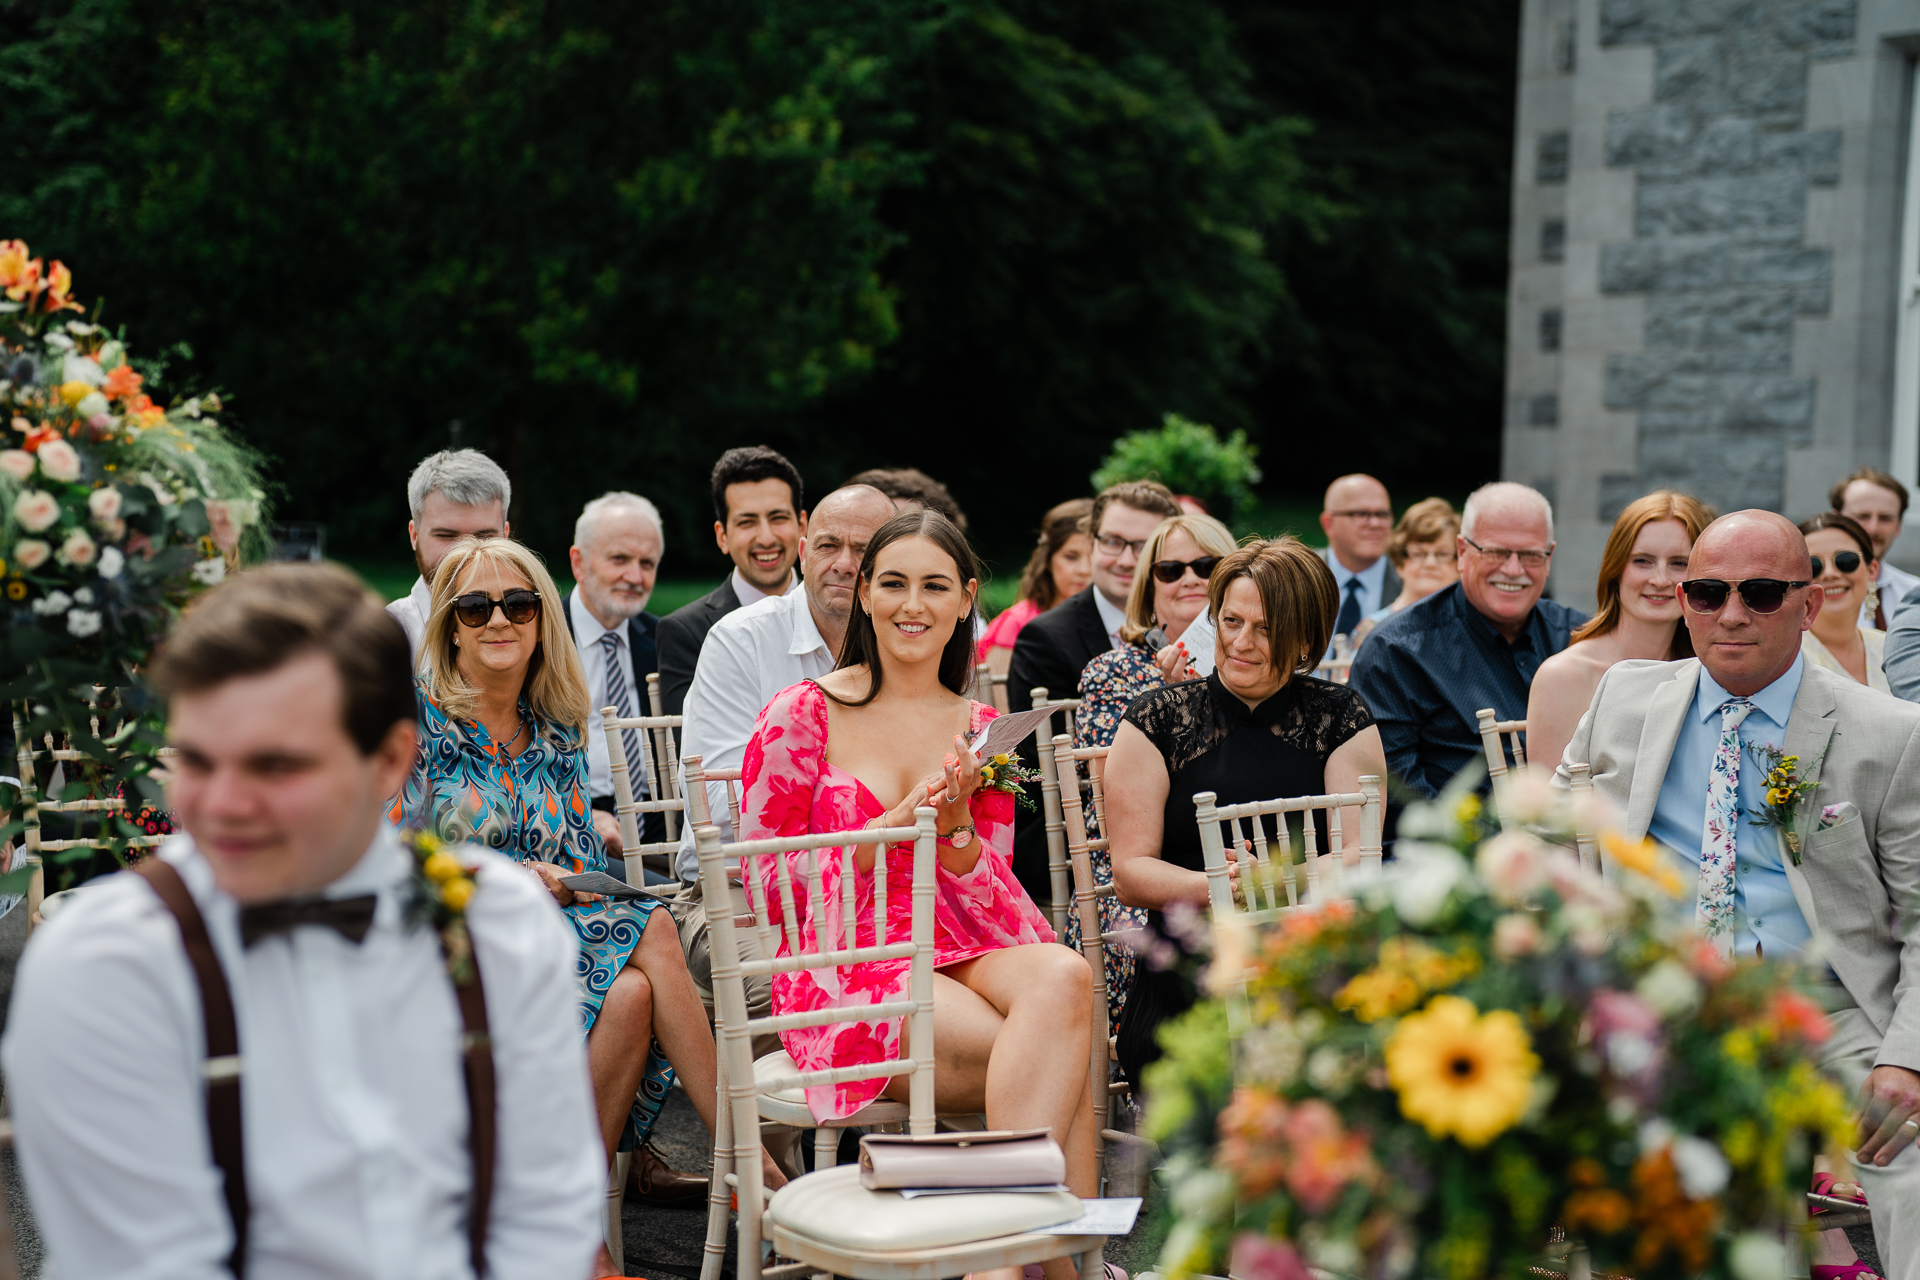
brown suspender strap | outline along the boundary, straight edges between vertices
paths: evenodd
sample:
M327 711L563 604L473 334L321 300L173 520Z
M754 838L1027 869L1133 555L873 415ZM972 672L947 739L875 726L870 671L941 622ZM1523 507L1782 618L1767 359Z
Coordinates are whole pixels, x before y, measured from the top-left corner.
M470 1256L475 1277L487 1276L487 1241L495 1175L497 1102L495 1070L485 998L477 961L469 945L467 981L454 986L462 1023L462 1056L469 1112L469 1143L472 1172L472 1187L469 1211Z
M175 918L200 990L206 1035L207 1113L213 1160L222 1173L236 1243L228 1262L236 1280L243 1280L250 1209L246 1187L241 1120L241 1062L231 993L197 905L176 870L157 856L145 858L132 869L146 880ZM476 1278L487 1275L486 1255L497 1148L497 1091L486 1004L477 961L469 948L468 981L454 986L462 1025L462 1062L468 1102L472 1190L469 1213L470 1258Z
M233 1226L234 1246L228 1263L236 1280L243 1280L250 1210L245 1176L241 1108L241 1065L234 1012L230 991L200 912L176 869L158 857L147 857L132 869L144 878L174 916L200 991L206 1042L206 1107L212 1157L223 1176L225 1195Z

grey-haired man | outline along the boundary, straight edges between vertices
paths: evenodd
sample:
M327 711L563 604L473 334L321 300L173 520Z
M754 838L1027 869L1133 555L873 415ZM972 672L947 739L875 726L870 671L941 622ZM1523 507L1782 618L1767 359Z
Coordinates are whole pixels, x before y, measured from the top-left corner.
M511 532L507 517L511 494L510 479L501 467L476 449L438 451L419 463L408 482L409 537L420 574L407 597L391 602L386 609L404 627L412 653L417 660L427 617L431 610L430 579L449 548L462 537L502 538Z

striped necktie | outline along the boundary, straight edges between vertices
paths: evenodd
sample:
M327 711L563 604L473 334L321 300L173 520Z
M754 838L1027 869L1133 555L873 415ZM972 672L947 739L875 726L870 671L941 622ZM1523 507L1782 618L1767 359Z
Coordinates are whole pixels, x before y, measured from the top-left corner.
M621 719L632 718L635 714L626 676L620 659L623 649L622 636L617 632L608 631L603 634L599 642L604 651L608 704L613 706ZM629 768L629 779L633 794L637 799L646 797L649 793L638 729L628 728L620 731L624 750Z
M1739 728L1755 706L1747 698L1732 698L1721 705L1721 737L1711 765L1702 841L1695 923L1723 956L1731 956L1734 943L1733 929L1738 892L1736 875L1737 837L1739 826L1739 781L1742 749Z

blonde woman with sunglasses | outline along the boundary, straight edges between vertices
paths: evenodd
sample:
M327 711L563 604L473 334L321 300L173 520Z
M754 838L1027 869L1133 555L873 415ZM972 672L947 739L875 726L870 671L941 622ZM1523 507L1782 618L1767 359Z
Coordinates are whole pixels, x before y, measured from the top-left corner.
M591 820L584 735L590 728L587 689L576 649L565 627L562 599L539 557L515 541L466 539L454 545L436 569L421 653L419 755L390 816L395 823L484 844L518 861L541 880L574 927L581 948L576 977L601 1136L610 1160L631 1131L640 1193L659 1200L659 1190L687 1178L703 1190L705 1175L675 1174L647 1138L677 1072L709 1132L714 1128L715 1061L712 1037L671 917L658 899L617 900L576 892L563 883L568 876L607 869L604 848ZM603 1248L594 1276L616 1275ZM774 1187L784 1181L769 1159L765 1175Z

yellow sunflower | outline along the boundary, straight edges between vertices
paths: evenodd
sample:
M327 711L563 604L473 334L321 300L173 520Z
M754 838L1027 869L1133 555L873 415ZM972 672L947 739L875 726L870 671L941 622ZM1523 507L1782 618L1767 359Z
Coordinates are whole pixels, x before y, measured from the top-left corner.
M1459 996L1435 996L1424 1011L1403 1019L1388 1040L1385 1051L1389 1079L1398 1094L1403 1113L1437 1139L1452 1135L1468 1147L1480 1148L1516 1123L1526 1111L1539 1062L1519 1018L1507 1009L1480 1014L1473 1003Z

